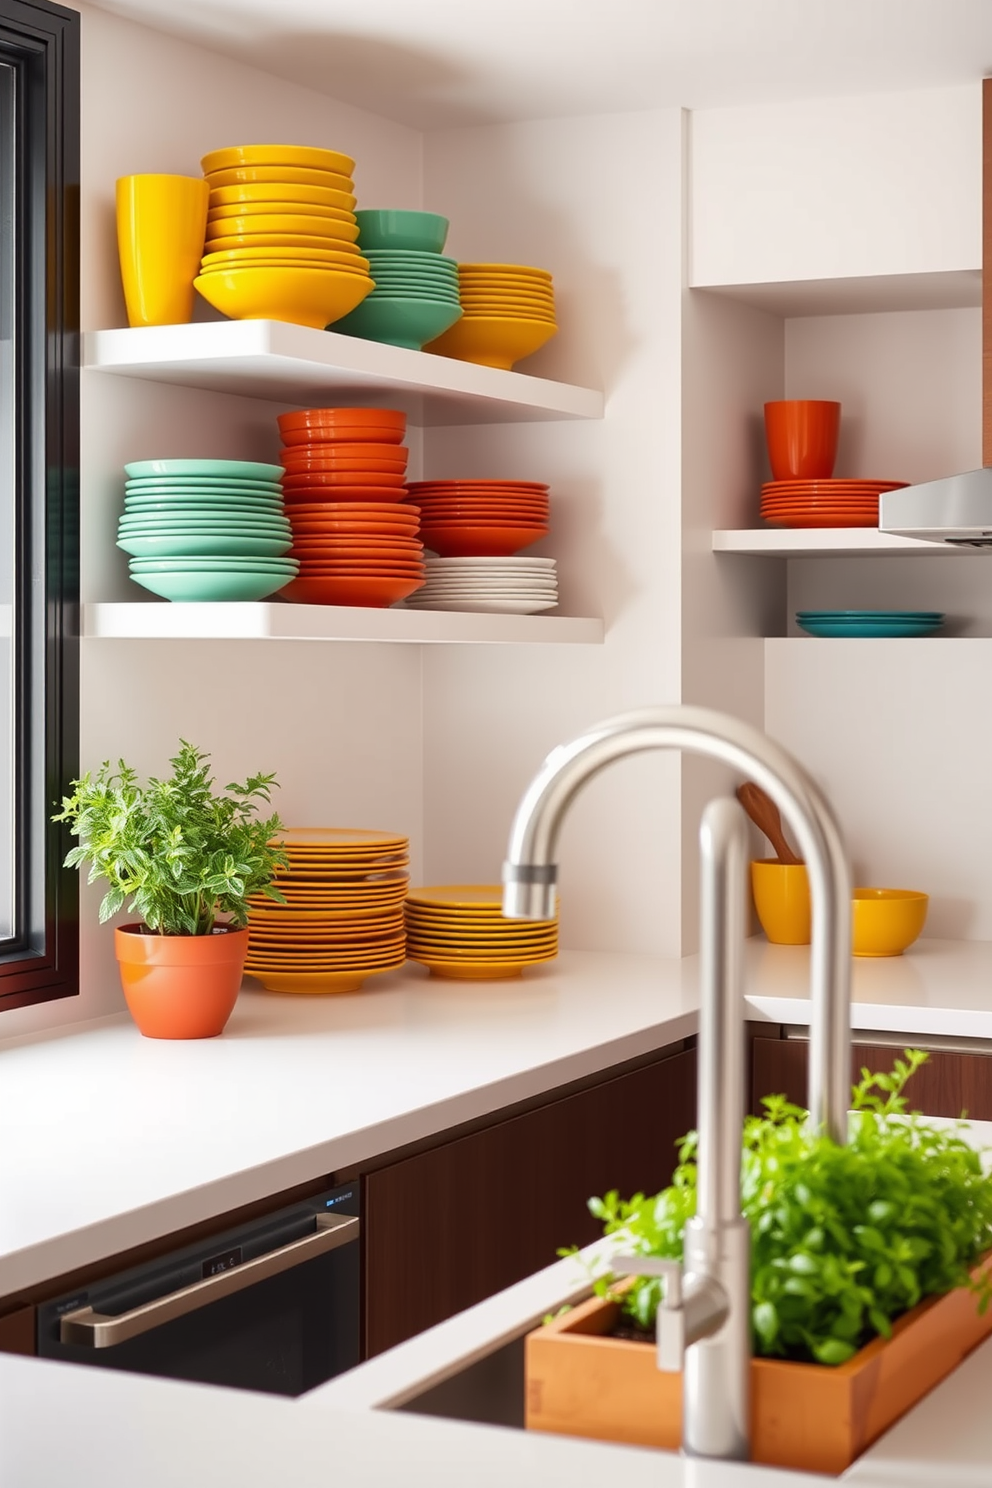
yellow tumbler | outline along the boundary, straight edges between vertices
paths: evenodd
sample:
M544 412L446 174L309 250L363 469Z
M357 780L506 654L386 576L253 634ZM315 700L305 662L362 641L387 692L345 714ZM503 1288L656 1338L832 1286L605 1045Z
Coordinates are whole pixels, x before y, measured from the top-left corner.
M140 326L188 323L192 316L194 293L193 280L198 275L204 246L210 186L204 178L158 174L144 174L118 178L116 185L117 225L121 272L129 325Z

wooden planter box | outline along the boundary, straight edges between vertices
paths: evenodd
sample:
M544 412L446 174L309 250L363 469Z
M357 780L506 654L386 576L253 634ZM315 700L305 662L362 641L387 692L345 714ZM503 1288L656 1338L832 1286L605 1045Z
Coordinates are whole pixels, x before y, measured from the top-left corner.
M761 1359L751 1360L752 1461L837 1476L965 1358L992 1330L992 1306L979 1316L975 1294L962 1288L939 1298L929 1299L895 1322L891 1339L876 1338L845 1364L835 1367ZM594 1297L528 1336L526 1343L526 1421L527 1429L676 1450L681 1440L681 1376L658 1372L654 1345L607 1337L619 1314L619 1305ZM992 1267L992 1253L973 1271L973 1276Z

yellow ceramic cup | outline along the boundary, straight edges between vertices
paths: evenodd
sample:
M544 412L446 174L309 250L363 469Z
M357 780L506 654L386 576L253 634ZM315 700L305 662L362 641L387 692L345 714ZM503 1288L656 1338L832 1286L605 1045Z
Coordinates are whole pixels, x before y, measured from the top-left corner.
M116 184L117 222L120 265L129 325L136 326L179 324L191 321L194 298L193 281L199 271L204 244L209 196L209 184L200 177L148 174L119 178Z
M769 943L794 945L809 944L811 936L811 910L806 864L790 865L770 859L752 861L750 866L752 890L758 919Z

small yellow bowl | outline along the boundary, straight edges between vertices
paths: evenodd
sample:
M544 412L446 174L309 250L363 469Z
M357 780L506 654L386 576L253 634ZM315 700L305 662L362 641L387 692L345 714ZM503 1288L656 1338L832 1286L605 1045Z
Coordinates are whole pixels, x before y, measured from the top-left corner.
M356 200L353 194L343 188L320 187L288 182L251 182L223 187L211 187L209 200L211 209L223 205L242 205L250 203L257 208L265 201L291 202L308 206L317 206L351 212Z
M321 329L353 310L373 289L373 281L365 275L325 268L239 268L203 274L194 281L195 287L206 301L232 319L269 319Z
M284 183L340 191L350 194L354 194L354 183L351 176L317 169L282 166L270 167L247 166L215 170L204 174L212 191L233 186Z
M467 361L476 364L510 370L517 361L536 352L556 333L557 326L554 322L512 318L464 316L455 325L424 347L425 351Z
M853 955L867 957L900 956L919 936L925 923L928 907L928 895L918 891L881 888L857 887L853 890L852 909L853 930L852 935Z
M755 907L761 927L770 943L790 945L809 944L811 935L811 911L808 878L805 864L792 865L780 863L777 859L751 861L751 883Z

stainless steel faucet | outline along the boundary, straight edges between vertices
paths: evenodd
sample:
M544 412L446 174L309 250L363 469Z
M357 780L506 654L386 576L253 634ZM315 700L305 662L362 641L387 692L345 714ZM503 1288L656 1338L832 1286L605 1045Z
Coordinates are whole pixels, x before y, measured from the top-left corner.
M614 1270L665 1277L665 1294L658 1312L658 1365L662 1370L683 1370L683 1451L692 1456L742 1460L749 1459L750 1233L740 1207L741 1131L744 1113L743 949L745 933L747 837L744 815L736 800L718 798L707 805L701 823L701 898L697 1212L684 1231L684 1264L644 1257L615 1257ZM563 817L581 786L612 761L643 750L675 748L715 759L764 787L792 829L808 869L812 907L810 1064L808 1101L811 1120L837 1143L845 1142L850 1069L850 877L839 828L827 801L799 764L758 730L730 716L702 708L667 705L610 718L552 752L524 794L513 821L504 871L503 914L510 918L545 919L554 916L557 884L556 844Z

